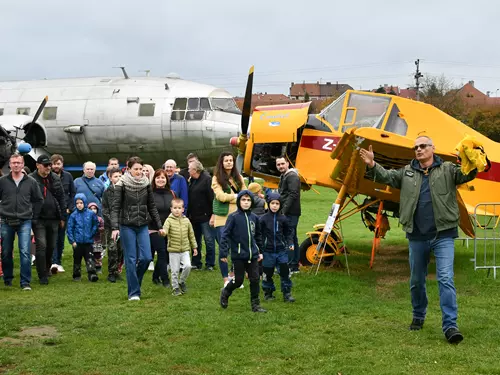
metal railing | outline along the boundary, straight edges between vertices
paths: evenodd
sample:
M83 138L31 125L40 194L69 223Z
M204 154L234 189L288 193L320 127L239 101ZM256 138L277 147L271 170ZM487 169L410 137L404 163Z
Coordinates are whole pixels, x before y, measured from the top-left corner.
M497 269L500 269L500 264L497 264L497 248L500 248L500 237L500 203L480 203L475 206L473 218L476 228L474 242L474 256L473 261L475 270L482 269L487 269L489 274L493 269L493 276L496 280Z

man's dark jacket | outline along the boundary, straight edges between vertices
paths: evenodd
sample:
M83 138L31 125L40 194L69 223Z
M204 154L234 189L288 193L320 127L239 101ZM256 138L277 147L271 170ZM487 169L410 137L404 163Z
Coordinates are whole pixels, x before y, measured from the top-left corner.
M192 223L201 223L208 222L213 212L213 208L214 193L211 187L212 179L206 171L202 171L198 179L190 178L189 189L189 198L188 217Z
M44 178L38 174L38 170L29 175L37 182L44 201L41 209L39 219L54 220L66 220L67 214L66 212L67 208L67 204L64 189L61 180L57 174L53 172L50 172L47 177Z
M74 208L74 198L76 193L76 189L75 189L73 176L68 172L63 170L62 169L60 175L58 174L61 180L63 187L67 204L67 208L72 212Z
M300 194L301 186L300 179L295 169L288 169L280 178L279 186L278 190L281 197L282 206L281 213L287 216L300 216L301 214Z
M0 217L25 220L36 220L38 219L43 202L43 198L35 180L25 174L17 187L11 175L11 174L1 177L0 177Z

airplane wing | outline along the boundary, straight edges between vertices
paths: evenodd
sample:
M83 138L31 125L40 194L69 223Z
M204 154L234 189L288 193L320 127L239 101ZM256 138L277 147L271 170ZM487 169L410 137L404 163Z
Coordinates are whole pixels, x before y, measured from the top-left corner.
M414 158L413 141L405 137L398 135L381 131L373 128L353 128L344 133L331 155L332 158L338 160L331 177L344 182L349 173L351 173L350 180L347 186L347 191L351 194L358 193L366 195L377 195L377 189L374 189L372 184L369 188L364 177L366 171L364 163L358 156L353 166L351 156L355 153L359 153L360 148L368 149L368 145L372 145L377 163L388 169L395 168L400 168L406 165ZM460 190L457 190L457 198L460 214L460 227L467 236L474 237L474 229L465 204L460 194ZM456 156L445 152L436 147L436 153L445 160L450 161L456 161Z

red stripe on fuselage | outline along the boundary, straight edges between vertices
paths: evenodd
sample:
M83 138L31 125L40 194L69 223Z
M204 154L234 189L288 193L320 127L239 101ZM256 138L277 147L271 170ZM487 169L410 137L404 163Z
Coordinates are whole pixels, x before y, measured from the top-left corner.
M341 137L323 136L302 136L300 146L321 151L331 152L335 148L339 141ZM479 179L491 181L496 182L500 182L500 163L495 162L491 162L491 167L488 172L484 172L478 173L477 178Z

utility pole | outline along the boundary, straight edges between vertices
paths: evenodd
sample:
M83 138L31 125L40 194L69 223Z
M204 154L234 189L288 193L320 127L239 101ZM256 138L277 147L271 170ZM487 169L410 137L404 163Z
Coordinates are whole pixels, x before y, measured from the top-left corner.
M416 68L416 73L414 76L414 77L416 81L416 100L419 101L419 90L420 84L419 79L423 77L423 76L419 70L419 60L418 58L415 62Z

